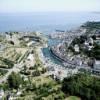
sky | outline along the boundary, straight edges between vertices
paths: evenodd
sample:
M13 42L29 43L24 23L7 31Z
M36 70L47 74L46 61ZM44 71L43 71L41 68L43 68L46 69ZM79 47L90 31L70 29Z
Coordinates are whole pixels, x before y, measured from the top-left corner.
M100 12L100 0L0 0L0 12L4 13L7 12L7 13L10 12L42 12L57 11L72 12L88 11L95 11Z

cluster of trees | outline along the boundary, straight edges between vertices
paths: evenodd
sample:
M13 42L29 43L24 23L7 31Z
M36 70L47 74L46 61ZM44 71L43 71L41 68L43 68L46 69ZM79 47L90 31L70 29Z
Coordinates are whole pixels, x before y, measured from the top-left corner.
M14 66L14 62L5 58L4 60L3 58L3 62L7 65L10 67L8 68L12 68Z
M64 100L65 96L63 92L62 93L61 89L55 89L51 88L54 86L51 84L42 84L44 85L40 85L38 88L34 89L36 90L34 91L37 96L33 98L35 99L33 100L42 100L42 98L45 98L45 100L49 100L48 98L51 97L51 99L50 100Z
M21 76L20 75L20 74L13 72L9 75L8 80L8 84L9 88L14 89L12 88L17 89L18 89L23 82L23 80Z
M82 46L87 39L87 36L86 35L82 35L82 36L74 38L69 47L67 48L73 52L75 52L74 47L76 44L78 45L80 50L82 49L80 48L84 46Z
M87 36L85 35L81 35L83 36L77 37L74 39L69 47L69 48L73 53L74 51L74 45L77 44L78 44L79 47L81 52L88 56L88 57L92 57L98 60L100 60L100 44L96 43L93 44L94 47L93 46L92 50L88 51L90 50L83 48L83 45L86 40L87 40ZM96 38L96 36L94 35L90 36L93 38L94 41ZM88 44L91 45L92 45L92 44Z
M12 68L14 66L14 62L5 58L1 57L0 58L0 59L5 65L0 66L2 68ZM6 65L8 66L5 66Z
M88 22L83 25L81 26L86 28L89 29L100 29L100 22Z
M81 35L80 37L77 37L72 41L71 45L75 46L73 45L77 44L80 45L84 43L87 39L87 36L85 35Z
M100 100L100 79L98 78L93 77L88 74L77 74L77 75L69 77L64 79L62 85L62 91L67 94L70 95L75 95L80 97L84 100Z
M35 77L36 76L40 76L40 75L45 73L47 71L45 67L44 69L41 64L35 64L35 65L28 68L27 66L22 66L25 68L19 72L22 74L27 75L31 75Z
M9 71L6 70L0 69L0 76L5 74Z
M94 47L91 51L87 51L86 53L89 57L93 57L98 60L100 60L100 45L96 43L95 42Z

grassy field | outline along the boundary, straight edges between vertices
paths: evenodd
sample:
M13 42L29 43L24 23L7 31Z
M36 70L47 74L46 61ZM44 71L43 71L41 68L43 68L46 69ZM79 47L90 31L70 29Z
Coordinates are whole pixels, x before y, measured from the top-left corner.
M75 96L69 96L69 97L64 100L81 100L79 97Z
M5 49L3 55L2 53L2 57L8 59L12 61L17 62L20 57L26 53L27 49L25 48L17 48L11 47L13 48L7 48Z
M30 100L28 99L32 100L30 99L35 100L55 100L56 97L57 99L58 100L64 100L64 94L61 90L60 87L61 89L61 85L59 84L50 77L45 76L41 75L43 76L33 77L31 77L29 81L31 82L31 83L30 87L32 84L34 88L30 90L29 89L28 87L26 90L26 92L25 90L23 95L25 96L20 97L20 100Z

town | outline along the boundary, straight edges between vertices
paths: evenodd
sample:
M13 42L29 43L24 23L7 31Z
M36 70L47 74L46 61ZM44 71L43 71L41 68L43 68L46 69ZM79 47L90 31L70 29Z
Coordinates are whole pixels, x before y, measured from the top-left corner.
M50 49L53 54L58 58L61 59L65 67L70 68L74 68L80 70L87 71L96 75L100 75L100 29L95 29L91 32L89 32L87 33L88 30L82 26L81 28L71 32L65 32L67 33L63 32L62 32L57 35L56 33L55 36L53 38L54 38L58 39L57 38L62 40L62 42L55 46L52 46ZM51 39L52 37L52 36L51 34Z
M96 79L98 83L100 76L100 22L88 22L86 23L76 30L66 32L64 31L59 32L53 35L47 36L51 39L57 39L61 40L61 42L54 46L48 46L48 39L45 35L40 32L4 32L6 33L0 35L0 100L52 100L66 100L67 96L65 90L66 86L64 82L66 78L74 77L74 75L78 75L78 73L81 78L81 74L82 76L87 78L96 77L94 78L93 79L93 83ZM45 57L42 51L43 48L49 48L51 53L54 57L56 59L57 59L61 60L62 64L61 65L53 63L51 58ZM83 73L91 75L89 77L82 74L85 74ZM77 100L81 100L81 99L77 97L76 96ZM92 96L88 97L92 99ZM98 84L96 85L99 86Z

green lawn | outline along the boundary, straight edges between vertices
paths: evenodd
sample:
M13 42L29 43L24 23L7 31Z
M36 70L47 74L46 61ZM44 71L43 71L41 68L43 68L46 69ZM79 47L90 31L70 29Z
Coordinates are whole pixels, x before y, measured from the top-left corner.
M75 96L69 96L69 97L64 100L81 100L79 97Z

